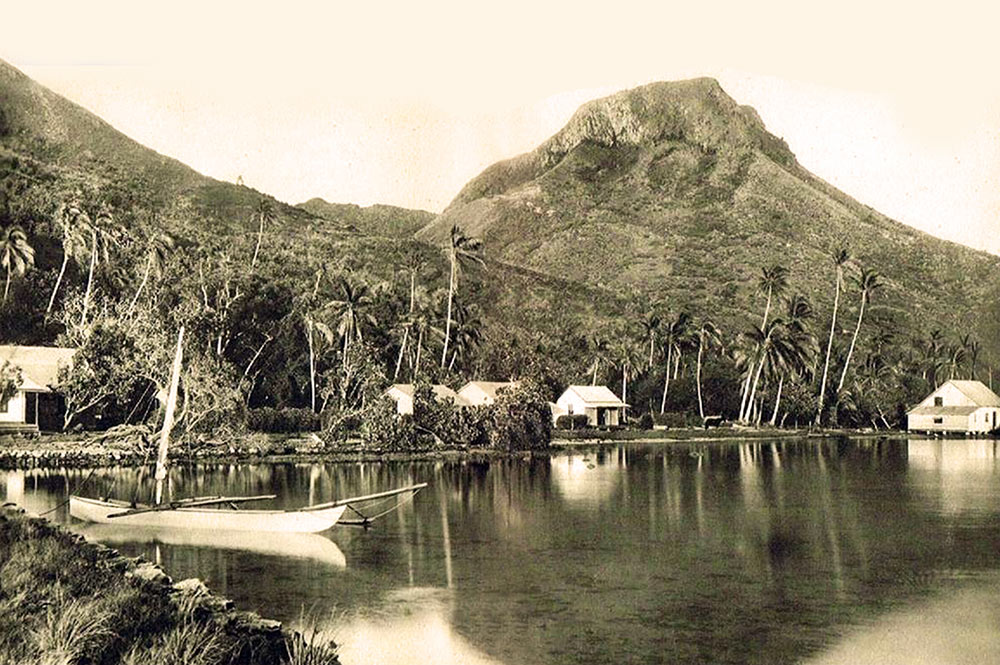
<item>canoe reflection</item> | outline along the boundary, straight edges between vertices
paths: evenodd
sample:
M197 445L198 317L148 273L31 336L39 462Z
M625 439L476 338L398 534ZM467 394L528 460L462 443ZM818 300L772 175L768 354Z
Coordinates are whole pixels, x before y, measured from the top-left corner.
M260 534L251 532L198 530L160 527L127 527L108 524L74 524L72 529L91 540L114 546L128 543L147 544L161 544L186 547L204 547L225 550L238 550L264 555L316 561L338 568L346 568L346 558L336 543L323 535L310 533L285 533L276 538L271 534Z

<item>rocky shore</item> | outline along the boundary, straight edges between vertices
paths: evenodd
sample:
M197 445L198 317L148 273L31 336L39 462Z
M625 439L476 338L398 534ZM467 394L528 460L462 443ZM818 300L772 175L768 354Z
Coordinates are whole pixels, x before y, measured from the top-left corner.
M334 645L310 644L301 634L284 630L280 623L234 608L232 602L214 595L197 578L174 582L163 570L149 562L122 556L116 550L91 542L41 518L28 517L20 508L7 503L0 511L0 663L92 663L134 665L141 663L184 663L188 665L295 665L299 663L338 664Z

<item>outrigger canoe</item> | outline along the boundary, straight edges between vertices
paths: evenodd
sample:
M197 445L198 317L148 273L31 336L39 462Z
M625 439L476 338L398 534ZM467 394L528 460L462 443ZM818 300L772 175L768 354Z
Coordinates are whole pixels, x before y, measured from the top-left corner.
M270 510L238 509L237 504L246 502L273 499L274 495L246 497L198 497L153 505L137 504L111 499L95 499L71 495L69 504L71 516L84 521L125 526L297 533L315 533L327 530L339 522L354 526L367 526L380 515L366 516L358 509L359 505L409 492L414 493L425 487L426 483L414 485L369 495L354 497L288 510ZM351 509L360 519L340 521L346 509Z

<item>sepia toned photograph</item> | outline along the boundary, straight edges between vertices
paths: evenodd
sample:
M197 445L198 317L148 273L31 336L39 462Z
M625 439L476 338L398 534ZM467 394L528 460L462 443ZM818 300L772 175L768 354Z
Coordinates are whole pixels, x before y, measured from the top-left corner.
M1000 45L1000 9L967 2L919 6L895 0L816 5L774 0L754 3L406 2L40 2L9 2L0 28L0 665L563 665L612 663L708 665L994 665L1000 658Z

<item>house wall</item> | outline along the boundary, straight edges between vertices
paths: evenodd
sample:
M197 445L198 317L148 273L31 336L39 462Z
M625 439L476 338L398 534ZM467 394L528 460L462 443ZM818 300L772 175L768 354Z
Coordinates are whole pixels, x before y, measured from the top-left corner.
M479 406L492 404L494 400L487 395L486 393L476 386L470 385L466 385L457 393L473 406Z
M556 402L557 406L567 414L582 414L587 413L586 404L575 392L569 391L565 391Z
M984 407L979 409L971 415L969 425L970 431L983 433L993 431L1000 423L1000 409L993 407Z
M907 429L913 431L919 431L960 432L971 431L970 426L971 416L976 414L969 415L946 415L942 416L924 415L909 415L908 420ZM934 422L935 418L939 418L943 421L939 423Z
M8 401L6 410L0 410L0 422L5 423L24 423L26 408L26 392L19 391Z
M394 390L388 390L387 395L395 401L397 414L403 415L408 414L412 415L413 411L413 402L412 398L404 393Z
M917 406L934 406L935 402L934 397L943 397L943 406L976 406L976 404L957 388L953 384L945 383L936 390Z

